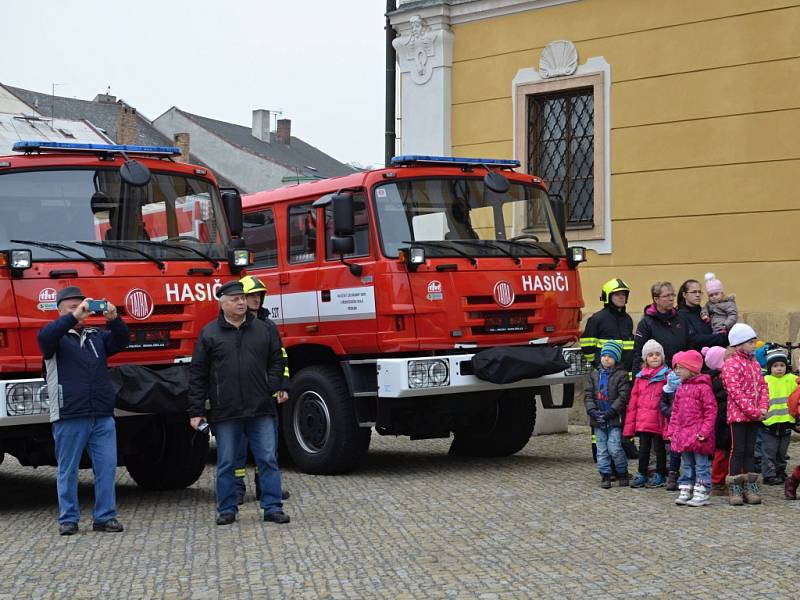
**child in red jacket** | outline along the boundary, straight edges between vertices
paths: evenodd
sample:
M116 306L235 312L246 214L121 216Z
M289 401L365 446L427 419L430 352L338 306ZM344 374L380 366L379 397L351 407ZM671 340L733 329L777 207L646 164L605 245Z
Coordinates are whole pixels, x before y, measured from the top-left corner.
M755 442L760 423L766 416L769 405L769 397L768 386L762 375L761 368L754 355L756 346L756 334L752 327L743 323L738 323L731 328L728 335L730 344L735 351L723 364L721 375L728 397L727 409L728 413L727 421L731 428L731 449L728 476L726 480L729 490L729 501L731 505L760 504L761 500L758 482L760 476L755 471Z
M680 494L675 501L676 505L703 506L710 504L711 476L711 456L714 452L715 445L714 432L717 408L717 403L711 385L711 378L705 374L699 374L703 366L703 358L700 353L694 350L684 351L673 355L673 368L682 381L675 393L668 430L672 451L681 453L682 471L678 483Z
M670 369L664 365L664 349L657 341L650 339L643 345L642 356L644 368L636 375L626 414L623 436L629 438L635 435L639 436L638 471L630 486L636 488L646 487L651 488L664 487L666 479L666 454L663 436L666 430L667 422L659 407L662 391ZM656 470L649 482L646 475L649 463L651 448L655 450L656 462Z

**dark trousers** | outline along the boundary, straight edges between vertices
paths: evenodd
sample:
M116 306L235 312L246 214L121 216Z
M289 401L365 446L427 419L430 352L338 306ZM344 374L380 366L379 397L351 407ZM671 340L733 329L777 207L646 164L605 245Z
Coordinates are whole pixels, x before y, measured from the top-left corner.
M656 472L662 475L666 476L666 454L664 441L661 435L648 432L639 432L638 472L647 475L650 458L651 448L654 449L656 460Z
M787 464L786 456L790 441L791 431L787 429L780 432L776 432L771 429L762 426L762 449L761 472L764 478L772 478L785 476Z
M731 449L729 465L729 475L738 475L744 473L755 473L755 451L756 437L761 425L759 421L731 423Z

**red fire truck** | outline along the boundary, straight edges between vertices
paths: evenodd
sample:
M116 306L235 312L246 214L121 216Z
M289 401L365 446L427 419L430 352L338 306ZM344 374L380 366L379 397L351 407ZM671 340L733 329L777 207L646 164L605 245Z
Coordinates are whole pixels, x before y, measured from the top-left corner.
M584 248L568 248L565 236L565 210L561 198L549 197L542 179L513 171L518 161L420 156L395 157L393 166L244 196L244 241L255 257L251 272L264 280L269 290L264 304L282 332L292 375L290 401L282 407L281 430L290 455L302 471L329 474L353 468L367 451L373 427L380 435L404 435L418 439L454 436L450 452L469 455L497 456L514 454L527 444L534 428L537 395L545 408L572 406L573 387L586 371L578 348L551 351L577 340L583 302L576 266L584 259ZM569 367L553 374L498 385L476 376L473 357L487 349L524 347L543 350L568 359ZM552 386L563 386L563 404L555 405Z
M13 147L21 154L0 157L0 463L6 453L31 466L55 464L46 387L41 377L42 360L37 343L37 331L57 316L55 299L59 288L77 284L88 297L112 301L131 330L130 346L111 360L113 378L126 411L118 412L117 429L120 461L140 486L156 489L184 487L196 481L204 468L209 439L189 429L184 404L189 360L200 328L218 315L215 289L247 265L248 253L241 242L241 199L237 191L220 192L213 176L206 168L175 162L179 148L33 142L20 142ZM103 327L103 317L89 317L88 326Z

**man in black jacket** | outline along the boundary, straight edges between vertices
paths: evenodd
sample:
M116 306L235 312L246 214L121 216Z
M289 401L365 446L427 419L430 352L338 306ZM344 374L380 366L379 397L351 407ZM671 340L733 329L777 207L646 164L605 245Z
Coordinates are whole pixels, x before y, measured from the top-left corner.
M189 413L191 426L197 429L206 417L211 426L217 443L217 525L234 523L238 509L234 472L243 436L245 436L258 466L262 494L260 500L265 522L288 523L290 519L282 510L280 473L277 464L275 427L276 409L273 394L280 390L284 366L279 338L273 335L268 325L248 312L243 287L239 281L231 281L222 286L217 293L221 309L218 318L204 327L195 346L190 370ZM206 410L206 398L210 407Z

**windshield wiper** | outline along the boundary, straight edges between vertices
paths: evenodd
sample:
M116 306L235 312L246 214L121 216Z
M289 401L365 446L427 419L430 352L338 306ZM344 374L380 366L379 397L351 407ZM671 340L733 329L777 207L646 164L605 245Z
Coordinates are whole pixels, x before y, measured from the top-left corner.
M77 244L85 245L94 247L111 248L136 253L155 263L159 269L163 270L165 266L165 263L157 258L136 248L131 247L118 244L110 243L106 241L76 241Z
M219 269L219 261L204 253L190 246L184 246L176 244L171 244L164 241L137 240L136 243L141 244L156 246L187 251L192 252L208 261L213 265L215 269Z
M506 243L514 246L521 247L527 247L532 246L542 251L548 256L553 259L555 264L558 264L560 261L560 257L550 251L540 243L535 241L531 239L529 242L525 243L515 240L493 240L496 242Z
M400 243L422 246L429 246L454 251L458 254L468 259L473 266L477 265L477 260L473 256L454 246L450 242L426 241L404 241Z
M35 246L57 251L61 250L70 251L95 264L102 273L105 269L105 264L100 260L80 250L64 244L54 242L50 242L26 240L9 240L10 242Z
M522 260L518 256L503 248L494 244L494 242L490 240L477 241L467 240L449 240L453 243L458 243L478 247L489 247L497 250L514 260L515 264L520 265Z

